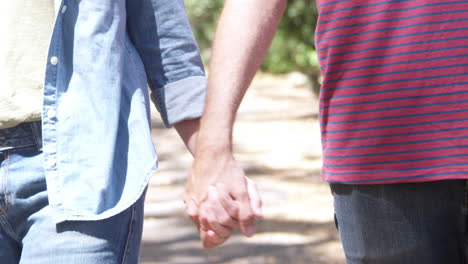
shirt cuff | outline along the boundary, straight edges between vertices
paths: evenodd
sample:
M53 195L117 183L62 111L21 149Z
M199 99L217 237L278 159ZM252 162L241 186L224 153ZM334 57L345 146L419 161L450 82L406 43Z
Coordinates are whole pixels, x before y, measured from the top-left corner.
M151 97L155 105L161 116L166 127L170 127L181 121L199 118L203 113L207 84L207 80L205 76L194 76L170 83L161 88L153 90Z

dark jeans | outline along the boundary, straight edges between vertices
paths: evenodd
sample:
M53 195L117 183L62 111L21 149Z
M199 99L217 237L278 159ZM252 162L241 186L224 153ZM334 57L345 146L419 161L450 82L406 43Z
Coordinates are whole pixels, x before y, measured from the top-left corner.
M467 185L465 180L449 180L436 182L375 185L352 185L332 184L331 189L334 197L335 209L337 224L348 264L359 264L363 263L374 264L444 264L467 263L467 249L465 241L468 237L466 232L467 218Z

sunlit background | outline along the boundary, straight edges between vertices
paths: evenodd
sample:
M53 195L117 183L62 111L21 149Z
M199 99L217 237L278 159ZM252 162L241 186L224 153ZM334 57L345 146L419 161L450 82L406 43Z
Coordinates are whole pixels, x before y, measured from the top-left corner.
M344 264L343 253L333 221L333 203L329 188L320 178L321 154L319 124L317 119L318 103L317 97L320 80L320 76L313 43L316 14L315 2L308 0L290 0L276 37L260 73L256 77L240 108L234 136L236 158L241 162L248 175L256 181L263 197L265 219L258 222L257 236L249 239L244 238L237 233L223 246L214 250L203 250L195 229L185 215L182 201L185 179L192 160L174 130L164 129L157 113L153 110L153 136L160 159L160 170L153 176L147 196L141 263L194 264L228 263L233 264ZM214 33L217 18L221 10L223 1L217 0L185 0L186 7L205 62L209 61L211 43Z

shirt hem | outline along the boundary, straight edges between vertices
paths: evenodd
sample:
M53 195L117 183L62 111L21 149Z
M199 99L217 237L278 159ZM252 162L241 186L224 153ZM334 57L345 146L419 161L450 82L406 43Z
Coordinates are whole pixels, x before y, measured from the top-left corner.
M145 180L140 189L135 195L132 199L130 199L125 203L108 210L101 214L97 215L82 215L75 212L69 212L58 209L60 212L53 218L55 224L57 224L68 221L97 221L106 219L114 216L124 211L137 202L141 197L144 193L149 183L151 176L156 172L158 167L158 162L156 157L152 163L151 167L146 174Z
M397 173L391 174L377 178L353 177L341 177L329 176L322 174L322 178L327 182L331 184L344 184L355 185L378 184L388 184L407 183L428 182L446 180L453 180L468 179L468 170L462 170L452 169L450 170L443 170L433 171L435 170L428 171L414 175L404 175L403 176L401 172Z

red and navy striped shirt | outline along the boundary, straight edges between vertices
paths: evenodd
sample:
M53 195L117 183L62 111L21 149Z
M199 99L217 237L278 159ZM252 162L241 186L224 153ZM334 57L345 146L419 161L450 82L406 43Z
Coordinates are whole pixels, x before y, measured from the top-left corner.
M317 3L319 10L319 18L316 33L316 45L323 77L320 99L320 114L324 160L322 175L329 182L359 184L432 181L446 179L468 179L468 1L429 0L321 0Z

